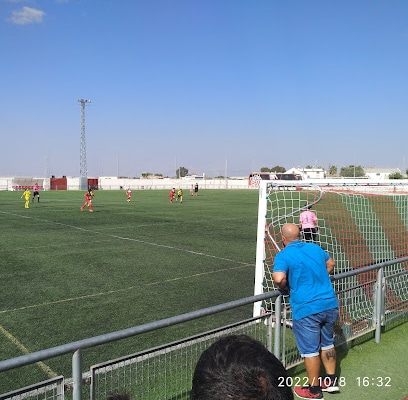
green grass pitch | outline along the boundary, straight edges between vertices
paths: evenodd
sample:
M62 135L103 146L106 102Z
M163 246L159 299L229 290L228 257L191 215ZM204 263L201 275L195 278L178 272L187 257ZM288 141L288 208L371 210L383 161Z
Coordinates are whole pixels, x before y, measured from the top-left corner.
M1 358L5 359L85 338L130 327L252 295L253 291L258 200L258 192L254 190L202 190L196 198L185 193L183 203L170 203L167 191L133 191L131 203L127 203L125 191L95 191L94 213L79 210L84 198L81 191L53 191L41 192L41 202L34 201L26 210L20 192L0 192L0 217L2 254L0 260L2 287L0 294L0 338ZM124 340L84 351L84 369L94 363L132 353L212 328L207 320L160 331L138 338ZM0 393L49 378L53 373L71 376L71 356L48 360L43 364L1 373ZM231 320L249 317L253 313L250 306L231 315ZM219 324L215 316L213 324Z
M21 192L0 192L1 255L0 260L0 358L5 359L81 339L130 327L252 295L254 278L258 203L258 190L202 190L197 198L185 193L183 204L169 204L168 191L133 191L131 203L127 203L125 191L96 191L93 213L79 211L83 201L83 192L75 191L41 192L41 203L34 202L25 210ZM364 400L378 397L399 400L408 395L404 370L407 327L406 323L382 336L380 345L370 336L365 344L356 343L347 353L338 351L339 373L347 383L335 399ZM212 317L83 351L83 370L95 363L133 353L251 316L253 307L244 307L225 315ZM71 356L67 355L38 364L0 373L0 394L47 379L55 373L71 377ZM392 376L391 387L357 387L358 376ZM289 372L294 378L306 375L301 364Z

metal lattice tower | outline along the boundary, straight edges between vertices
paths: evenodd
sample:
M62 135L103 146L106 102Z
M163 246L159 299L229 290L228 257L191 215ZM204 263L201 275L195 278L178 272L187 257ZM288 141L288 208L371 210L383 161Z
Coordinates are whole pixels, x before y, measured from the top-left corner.
M81 105L81 129L80 152L80 176L83 177L87 177L87 167L86 146L86 141L85 118L85 109L86 103L91 103L91 101L86 99L78 99L78 101Z

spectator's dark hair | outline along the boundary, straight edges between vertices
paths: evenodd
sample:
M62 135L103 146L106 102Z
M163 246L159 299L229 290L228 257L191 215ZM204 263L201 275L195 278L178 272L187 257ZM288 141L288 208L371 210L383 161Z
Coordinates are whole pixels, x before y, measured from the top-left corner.
M227 399L234 400L293 400L293 393L290 386L287 386L288 382L286 369L283 365L272 353L268 351L262 343L246 335L231 335L220 339L203 352L198 361L194 372L190 400L223 400Z

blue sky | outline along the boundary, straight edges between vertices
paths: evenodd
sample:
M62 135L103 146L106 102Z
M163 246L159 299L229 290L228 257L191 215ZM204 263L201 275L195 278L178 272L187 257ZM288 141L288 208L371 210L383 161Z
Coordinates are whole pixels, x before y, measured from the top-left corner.
M92 100L85 110L88 176L138 176L144 171L172 176L180 165L197 174L243 176L262 167L347 166L353 164L369 167L397 167L404 171L408 166L408 2L403 0L135 0L0 0L0 121L1 139L0 176L79 175L81 123L79 98Z

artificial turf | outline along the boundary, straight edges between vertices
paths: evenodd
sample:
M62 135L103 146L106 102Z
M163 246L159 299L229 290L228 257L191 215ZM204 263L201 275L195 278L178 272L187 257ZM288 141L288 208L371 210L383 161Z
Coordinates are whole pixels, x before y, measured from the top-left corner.
M168 191L141 191L133 191L131 203L126 202L126 191L96 191L93 214L79 209L83 202L83 191L59 191L41 192L41 203L34 202L26 210L20 192L0 192L1 257L0 264L2 287L0 294L0 339L1 359L8 359L22 354L137 325L253 295L258 203L258 192L254 190L202 190L197 198L185 194L183 203L169 203ZM358 400L383 398L399 400L408 395L405 388L404 357L407 351L406 335L408 327L406 323L388 329L377 345L368 333L366 342L358 338L350 349L339 349L339 372L345 383L340 394L326 394L325 398ZM207 320L165 330L89 350L84 355L84 369L95 363L128 354L207 330L219 323L216 316L213 321ZM0 394L5 392L43 380L54 374L71 376L71 358L67 355L36 365L0 373ZM228 317L234 321L252 316L251 306L236 311ZM390 386L371 386L373 379L391 377ZM305 376L300 366L289 371L294 378ZM363 376L370 378L370 385L364 387Z
M142 191L133 191L131 203L127 203L125 191L96 191L92 213L79 211L83 201L83 191L49 191L41 193L41 202L34 201L26 210L20 192L0 192L0 217L2 254L0 261L2 288L0 295L1 358L3 359L130 327L252 295L253 291L257 217L257 192L249 190L202 190L197 197L185 195L182 204L169 202L168 191ZM138 351L187 336L208 329L202 321L163 332L92 349L84 354L84 370L94 363ZM71 359L67 356L49 360L45 363L49 369L36 366L0 373L0 393L49 378L49 370L58 375L71 376ZM251 317L251 306L231 316L231 321Z

